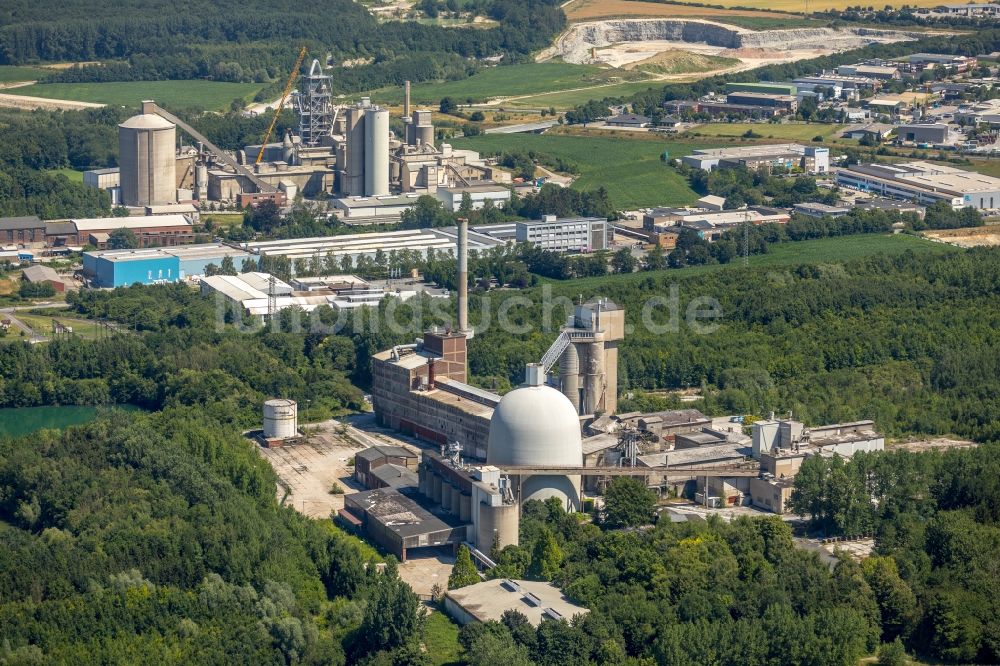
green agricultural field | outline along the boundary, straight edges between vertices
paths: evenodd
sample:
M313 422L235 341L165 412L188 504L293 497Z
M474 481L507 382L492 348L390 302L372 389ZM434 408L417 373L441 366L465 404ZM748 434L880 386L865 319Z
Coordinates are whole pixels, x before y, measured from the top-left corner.
M897 255L909 251L920 253L946 253L963 251L954 246L930 241L919 237L906 234L886 235L865 234L786 243L771 246L768 254L749 256L749 266L754 267L772 267L777 268L808 264L841 263L880 254ZM628 275L613 275L574 279L572 283L544 278L539 280L554 285L556 292L561 294L561 290L577 294L576 290L594 288L609 281L621 282L643 280L646 274L639 272ZM743 266L741 258L729 263L666 270L679 280L719 270L741 270Z
M468 100L481 101L497 97L512 97L600 85L608 82L608 76L641 76L620 71L603 69L597 66L572 64L559 62L544 62L487 68L464 80L413 85L411 91L411 98L415 103L436 104L444 97L450 97L463 104ZM400 87L379 89L369 93L377 103L402 104L404 90Z
M12 94L97 103L137 108L142 100L153 99L165 108L177 109L186 108L200 108L208 110L227 109L234 98L248 100L262 88L262 84L221 82L201 80L185 81L162 81L87 83L62 83L40 84L3 91Z
M607 84L596 84L575 90L539 94L517 98L508 102L504 102L503 106L526 108L546 108L553 107L559 110L570 110L591 100L612 97L627 97L650 88L658 89L663 87L668 82L651 79ZM692 75L692 79L696 79L699 75Z
M838 136L845 126L837 124L821 124L789 123L785 124L737 123L713 123L700 125L681 135L685 138L696 137L741 137L747 132L751 130L756 134L761 135L761 139L775 139L805 142L810 142L815 136L822 136L826 139Z
M619 209L664 205L682 205L691 203L699 197L678 173L660 160L664 150L672 157L686 154L695 148L707 147L705 143L693 144L668 141L647 135L642 138L591 136L517 134L513 135L487 135L452 140L454 145L487 154L499 151L530 151L564 159L575 166L578 172L573 188L581 190L592 190L602 187L606 188L613 203Z
M40 80L52 72L41 68L22 66L9 66L5 65L0 67L0 83Z

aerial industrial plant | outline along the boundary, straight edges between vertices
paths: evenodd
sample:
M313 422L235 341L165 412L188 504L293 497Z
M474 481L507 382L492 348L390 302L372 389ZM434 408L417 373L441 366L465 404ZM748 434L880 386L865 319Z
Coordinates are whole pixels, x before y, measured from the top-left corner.
M390 130L389 109L373 103L368 96L353 104L335 105L332 99L330 78L315 59L296 92L290 91L296 77L290 78L288 92L298 116L297 132L289 132L269 144L270 129L263 145L250 145L236 151L223 151L186 123L152 101L143 101L142 112L119 125L120 168L88 172L87 184L110 192L114 203L134 208L208 201L249 205L266 199L283 205L299 194L309 197L328 195L350 201L382 201L394 194L417 193L433 194L440 188L466 187L510 181L509 174L486 165L474 151L459 151L436 139L431 110L411 109L408 92L403 106L403 136L398 137ZM194 145L178 145L178 128L194 141ZM274 118L285 104L283 97ZM350 210L350 204L335 208Z

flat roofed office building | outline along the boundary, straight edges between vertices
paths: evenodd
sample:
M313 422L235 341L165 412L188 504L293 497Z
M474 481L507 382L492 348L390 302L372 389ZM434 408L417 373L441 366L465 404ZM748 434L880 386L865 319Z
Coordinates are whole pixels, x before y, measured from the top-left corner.
M518 222L515 237L518 242L529 242L540 248L556 252L593 252L608 249L610 242L608 221L604 218L558 218L552 215L547 215L542 220Z

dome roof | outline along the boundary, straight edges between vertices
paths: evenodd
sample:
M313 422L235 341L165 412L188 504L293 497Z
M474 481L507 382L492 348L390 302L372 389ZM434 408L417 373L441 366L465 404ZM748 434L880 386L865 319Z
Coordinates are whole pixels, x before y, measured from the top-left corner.
M175 125L158 115L150 113L146 114L139 114L131 117L119 125L120 128L135 129L173 129Z
M487 454L487 463L499 465L582 466L581 431L579 417L568 399L560 392L547 385L521 387L506 394L495 409L490 424Z

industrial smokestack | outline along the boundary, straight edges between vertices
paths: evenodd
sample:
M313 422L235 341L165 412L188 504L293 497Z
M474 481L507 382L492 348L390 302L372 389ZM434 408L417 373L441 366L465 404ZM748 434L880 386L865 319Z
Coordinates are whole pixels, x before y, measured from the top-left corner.
M404 83L404 101L403 114L404 118L410 118L410 81L406 80Z
M458 238L458 330L467 338L472 338L472 332L468 324L468 218L459 218Z

